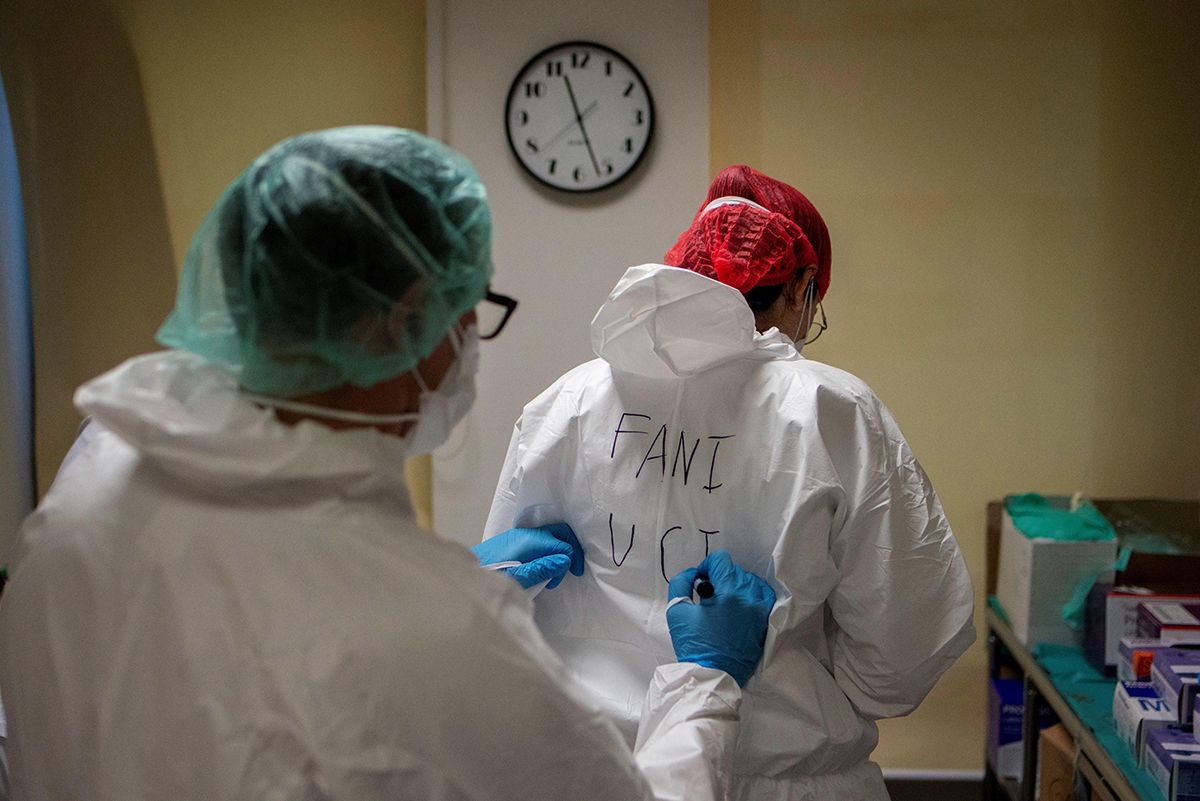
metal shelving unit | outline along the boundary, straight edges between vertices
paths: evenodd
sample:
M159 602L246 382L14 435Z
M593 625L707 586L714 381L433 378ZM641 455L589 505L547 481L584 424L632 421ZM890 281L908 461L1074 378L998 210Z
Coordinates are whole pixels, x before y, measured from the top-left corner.
M1002 644L1023 672L1025 704L1023 719L1023 765L1021 782L1001 781L988 770L989 798L998 791L1014 801L1034 801L1036 786L1039 722L1042 705L1046 704L1053 710L1076 743L1080 756L1077 766L1099 797L1119 801L1143 801L1089 728L1084 725L1026 647L1019 641L1009 625L990 607L986 613L990 648L996 640Z
M1076 767L1101 801L1159 801L1140 796L1089 728L1085 726L1026 646L1020 642L1010 626L992 607L986 609L987 641L990 671L996 670L998 649L1004 648L1024 677L1023 754L1022 781L1000 778L987 764L984 782L984 797L989 801L1035 801L1036 786L1040 715L1044 706L1049 706L1057 715L1074 740L1079 752ZM1001 502L988 503L986 527L986 591L989 596L995 593L1002 511Z

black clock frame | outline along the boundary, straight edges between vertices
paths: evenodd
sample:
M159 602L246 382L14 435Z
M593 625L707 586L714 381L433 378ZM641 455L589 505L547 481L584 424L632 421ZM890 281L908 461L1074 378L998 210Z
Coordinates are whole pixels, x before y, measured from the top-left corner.
M631 176L638 170L650 150L655 131L656 109L650 87L637 67L624 55L612 48L592 41L571 40L554 44L543 49L526 61L517 72L509 88L505 104L503 125L510 151L524 173L542 185L555 190L575 194L586 194L599 192L612 188ZM510 115L516 91L522 77L530 66L551 52L569 47L586 47L598 49L614 56L626 64L641 84L646 94L648 105L648 130L645 143L630 167L618 177L607 183L592 187L575 189L550 183L532 171L522 159L514 142L510 125Z

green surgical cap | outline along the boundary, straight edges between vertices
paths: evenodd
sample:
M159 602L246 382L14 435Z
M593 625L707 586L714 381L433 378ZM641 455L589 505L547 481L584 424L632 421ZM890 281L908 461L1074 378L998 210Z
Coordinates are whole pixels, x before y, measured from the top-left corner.
M491 219L484 186L466 158L437 141L411 131L379 126L360 126L307 133L282 141L258 158L224 192L193 238L184 264L175 307L156 335L162 345L199 354L229 372L248 391L281 397L303 395L347 384L367 387L410 370L431 353L455 322L483 298L491 274Z

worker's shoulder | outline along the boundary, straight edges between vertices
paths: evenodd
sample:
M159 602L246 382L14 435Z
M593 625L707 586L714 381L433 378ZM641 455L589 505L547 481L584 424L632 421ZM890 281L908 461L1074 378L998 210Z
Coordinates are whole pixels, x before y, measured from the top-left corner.
M806 358L796 360L770 363L781 377L791 386L798 390L817 391L823 399L833 400L865 408L872 409L880 403L879 398L867 383L855 375L843 369L821 362Z
M578 407L581 401L587 393L598 390L611 383L611 367L603 359L596 358L583 363L566 372L527 404L527 409L545 408L565 403Z

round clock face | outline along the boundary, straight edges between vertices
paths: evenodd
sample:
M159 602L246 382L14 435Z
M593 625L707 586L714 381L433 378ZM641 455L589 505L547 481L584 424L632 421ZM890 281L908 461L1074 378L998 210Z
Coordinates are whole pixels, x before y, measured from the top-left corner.
M588 42L570 42L552 46L533 57L519 72L508 93L505 121L509 144L518 161L536 180L558 189L575 192L588 192L608 187L631 173L646 152L653 130L654 115L651 95L640 73L628 60L608 47Z

